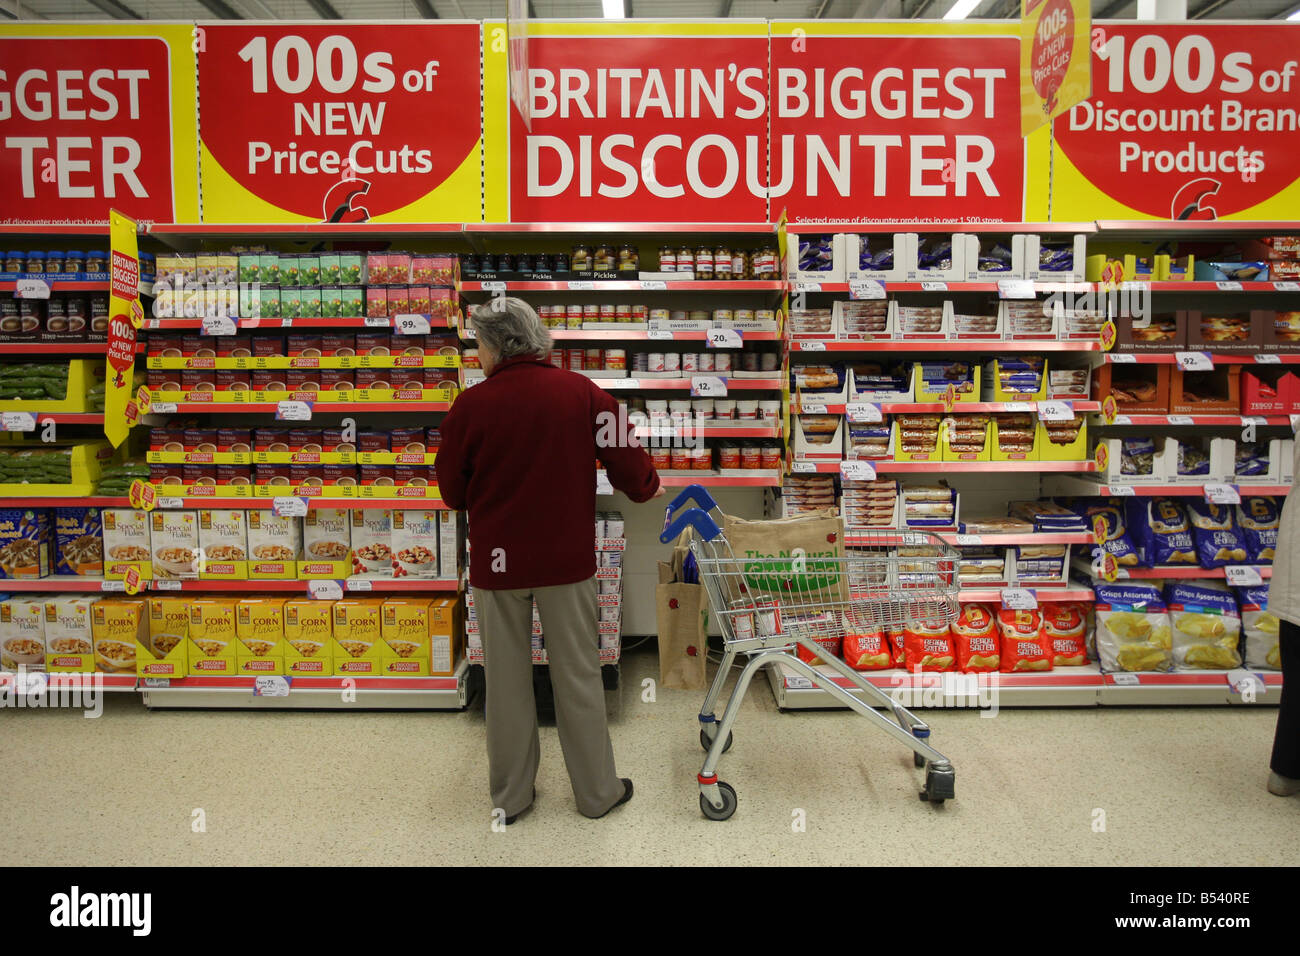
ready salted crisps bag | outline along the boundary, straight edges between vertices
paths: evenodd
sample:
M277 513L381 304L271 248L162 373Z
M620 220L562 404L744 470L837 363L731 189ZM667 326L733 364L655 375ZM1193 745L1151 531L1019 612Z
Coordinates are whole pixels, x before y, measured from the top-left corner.
M949 624L944 621L920 621L907 624L902 632L905 651L905 666L908 671L953 671L956 666L956 654Z
M842 649L843 658L853 669L861 671L887 669L893 666L892 651L886 630L868 630L861 628L854 628L845 616Z
M1233 669L1241 666L1240 641L1241 623L1236 599L1226 585L1205 581L1172 581L1166 586L1165 597L1172 627L1172 650L1175 664L1179 667L1211 669Z
M950 628L957 655L957 669L966 672L985 672L998 671L1000 664L1000 642L994 609L988 605L974 603L963 605L957 618Z
M1244 654L1246 667L1280 670L1280 619L1268 609L1268 587L1248 587L1236 589L1244 639Z
M1095 643L1102 669L1107 672L1128 671L1169 671L1173 668L1171 624L1166 606L1160 591L1153 584L1137 581L1114 583L1099 582L1094 585L1095 599Z
M1088 661L1087 638L1088 621L1086 605L1075 602L1053 602L1040 605L1044 634L1052 655L1053 667L1085 665Z
M1039 608L1022 610L1003 608L998 611L998 624L1001 640L1000 662L999 669L1002 673L1051 670L1053 655L1044 631L1042 614Z

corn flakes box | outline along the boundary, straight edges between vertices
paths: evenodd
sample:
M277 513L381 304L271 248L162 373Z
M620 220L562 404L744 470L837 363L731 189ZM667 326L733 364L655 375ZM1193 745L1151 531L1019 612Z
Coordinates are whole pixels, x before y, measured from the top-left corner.
M333 602L310 599L293 599L286 602L284 607L285 673L292 676L332 676L334 669L332 635L333 617Z
M189 599L174 595L162 596L150 596L147 601L148 613L148 627L139 634L136 647L137 675L142 677L165 678L179 678L187 675L188 651Z
M147 640L148 624L144 599L125 597L101 599L94 604L91 611L92 637L96 669L106 673L137 673L137 648Z
M386 676L428 676L430 672L432 618L430 614L430 600L426 598L401 597L386 599L383 604L381 618L381 635L384 643L381 649L381 671Z
M374 676L381 674L383 640L381 630L381 615L383 600L379 598L357 598L335 601L333 607L332 649L335 676Z
M461 597L439 597L430 602L430 675L449 676L453 674L463 652L463 611Z
M268 597L249 597L240 599L236 607L236 654L237 672L241 675L261 676L270 675L284 675L284 598Z
M188 634L189 672L195 676L234 676L239 673L237 660L236 607L238 599L231 597L206 596L190 600Z

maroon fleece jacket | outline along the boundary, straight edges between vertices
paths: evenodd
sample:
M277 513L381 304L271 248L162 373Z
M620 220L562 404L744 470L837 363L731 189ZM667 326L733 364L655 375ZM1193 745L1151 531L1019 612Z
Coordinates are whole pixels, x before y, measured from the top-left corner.
M625 417L619 420L616 400L585 377L558 368L541 359L524 357L503 361L485 380L460 394L440 427L441 441L435 461L441 495L448 507L469 512L470 582L475 587L497 590L560 585L586 580L594 575L595 460L603 462L611 484L637 503L649 500L659 488L659 478L646 451L633 438ZM622 441L596 443L603 424L606 435L622 434Z

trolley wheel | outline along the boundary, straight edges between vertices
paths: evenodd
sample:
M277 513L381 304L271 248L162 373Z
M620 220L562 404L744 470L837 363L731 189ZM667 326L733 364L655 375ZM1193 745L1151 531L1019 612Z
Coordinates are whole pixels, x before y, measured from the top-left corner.
M921 768L926 765L926 759L922 754L914 752L914 767Z
M919 798L924 801L940 805L947 799L955 798L955 774L951 766L943 770L937 770L931 765L927 771L925 789L919 793Z
M700 806L705 817L712 820L721 821L729 819L735 812L737 805L737 797L734 788L725 782L719 781L717 785L724 806L720 809L714 807L704 793L700 793Z
M706 751L710 750L712 746L712 739L709 738L705 730L701 729L700 734L700 740L702 748ZM730 731L721 752L725 753L731 748L734 738L734 733Z

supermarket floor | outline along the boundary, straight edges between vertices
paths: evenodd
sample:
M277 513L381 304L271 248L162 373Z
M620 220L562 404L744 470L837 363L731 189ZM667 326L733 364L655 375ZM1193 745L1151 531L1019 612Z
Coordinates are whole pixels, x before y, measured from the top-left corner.
M377 864L1048 864L1251 865L1300 863L1300 799L1271 797L1263 788L1277 710L1236 708L1005 710L992 720L971 711L933 712L934 741L957 767L957 798L938 810L921 802L910 754L848 712L779 713L765 680L753 685L720 775L738 789L739 810L728 823L707 822L699 812L695 777L701 759L695 716L700 694L660 690L654 703L641 702L641 680L657 674L657 657L643 649L625 658L621 690L607 695L620 771L636 781L635 800L598 822L576 814L553 725L542 730L543 759L535 808L506 832L492 832L486 782L482 713L149 712L127 695L113 695L101 720L68 711L6 712L3 750L10 770L0 781L0 832L30 832L36 818L43 836L22 844L31 863L64 865ZM193 833L191 820L202 810L207 832ZM807 829L794 832L800 809Z

